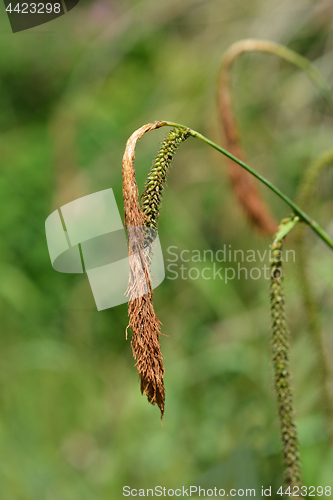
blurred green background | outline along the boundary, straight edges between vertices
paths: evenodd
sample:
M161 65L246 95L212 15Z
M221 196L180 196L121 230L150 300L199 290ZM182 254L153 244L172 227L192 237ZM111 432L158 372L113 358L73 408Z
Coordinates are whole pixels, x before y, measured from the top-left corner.
M70 13L42 26L12 35L4 6L0 5L0 200L0 318L0 498L7 500L106 500L122 498L122 487L151 488L159 484L168 488L197 485L208 488L258 488L272 486L274 493L282 483L280 447L269 360L269 322L268 283L266 279L221 281L167 279L155 290L156 313L163 324L162 351L165 357L166 410L162 429L158 409L149 405L141 395L129 341L125 339L127 304L97 313L87 276L56 273L51 266L44 231L45 220L53 210L81 196L111 187L122 211L121 159L128 136L142 124L161 119L184 123L221 144L216 107L216 82L221 56L230 44L245 37L265 38L283 43L312 60L330 83L333 78L333 10L331 1L259 0L167 0L82 1ZM304 74L272 56L258 54L242 56L233 66L232 87L248 163L279 186L289 196L294 198L304 169L320 153L332 147L333 115ZM203 144L189 138L175 158L164 199L159 234L166 259L168 247L218 251L225 243L235 249L267 250L269 241L252 230L236 203L225 170L223 157ZM288 263L286 273L287 310L293 335L292 366L305 485L332 485L333 454L327 438L312 341L308 331L294 264ZM333 278L332 253L309 233L308 247L313 288L319 301L328 358L333 354L331 327L333 320ZM137 178L140 190L166 128L144 136L138 145L136 158ZM328 175L317 185L319 198L310 213L332 234L332 175ZM261 190L279 220L289 213L288 207L265 189Z

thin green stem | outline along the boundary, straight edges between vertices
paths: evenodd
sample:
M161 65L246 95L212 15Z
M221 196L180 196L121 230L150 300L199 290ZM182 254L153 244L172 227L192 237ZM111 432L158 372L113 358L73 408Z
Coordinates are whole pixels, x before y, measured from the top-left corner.
M186 129L191 136L201 140L232 160L241 166L264 184L276 194L291 207L294 213L299 216L301 220L307 223L313 230L329 247L333 249L333 242L325 231L320 227L318 223L311 218L295 203L268 180L244 162L240 160L220 146L215 143L198 132L183 125L167 121L163 121L163 125Z

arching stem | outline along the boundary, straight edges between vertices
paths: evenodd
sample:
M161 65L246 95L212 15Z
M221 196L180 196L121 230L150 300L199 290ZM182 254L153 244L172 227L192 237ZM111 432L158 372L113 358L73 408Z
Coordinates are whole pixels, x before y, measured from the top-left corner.
M294 213L300 217L301 221L305 221L329 247L333 249L333 242L324 230L320 227L318 223L308 216L300 207L268 180L257 172L251 167L244 162L240 160L220 146L215 143L198 132L183 125L167 121L163 122L158 122L163 124L159 126L169 126L179 128L186 129L191 136L201 140L232 160L242 167L264 184L277 195L286 203L287 203Z

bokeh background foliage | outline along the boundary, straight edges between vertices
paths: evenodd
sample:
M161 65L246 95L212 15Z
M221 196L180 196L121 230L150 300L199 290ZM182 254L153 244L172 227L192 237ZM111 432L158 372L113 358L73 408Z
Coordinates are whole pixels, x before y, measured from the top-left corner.
M165 280L155 293L156 312L163 324L162 351L165 357L166 410L162 429L157 408L151 407L140 394L129 342L125 340L127 304L97 313L86 276L59 274L51 268L44 233L45 218L56 208L80 196L111 187L121 208L121 160L127 137L143 123L160 119L184 123L220 143L216 106L216 81L221 55L231 43L245 37L267 38L285 44L312 60L330 82L333 77L333 11L331 1L229 0L83 1L67 15L41 27L12 35L3 5L0 23L0 136L1 165L0 186L0 304L1 324L0 351L0 498L15 500L101 500L122 498L122 485L145 488L160 485L172 488L194 484L204 487L245 488L278 487L282 484L280 448L269 364L268 281L235 280L225 284L217 280ZM255 54L242 57L233 68L232 85L247 161L294 198L299 180L310 161L332 145L332 114L305 76L275 57ZM253 233L236 204L224 171L223 157L191 138L177 152L164 200L159 232L164 252L172 244L180 249L219 250L225 243L235 249L268 249L268 241ZM305 485L332 485L333 452L328 443L319 394L312 340L307 329L294 265L287 265L287 310L293 335L292 364ZM320 304L327 352L332 353L333 269L331 252L309 234L308 247L313 285ZM162 129L145 136L137 147L137 182L141 189L153 157L166 131ZM311 212L328 231L332 231L332 175L326 173L318 184L319 199ZM288 208L265 189L264 195L279 219L288 214Z

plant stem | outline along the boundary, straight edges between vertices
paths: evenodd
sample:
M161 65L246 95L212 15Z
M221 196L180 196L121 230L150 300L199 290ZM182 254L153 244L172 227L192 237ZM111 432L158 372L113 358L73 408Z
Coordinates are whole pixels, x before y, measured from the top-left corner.
M307 223L313 230L329 247L333 249L333 242L325 231L320 227L318 223L309 217L301 208L269 181L244 162L240 160L220 146L215 143L198 132L183 125L167 121L163 121L160 126L168 126L186 129L191 136L201 140L232 160L245 169L269 188L291 207L294 213L299 216L301 220Z

